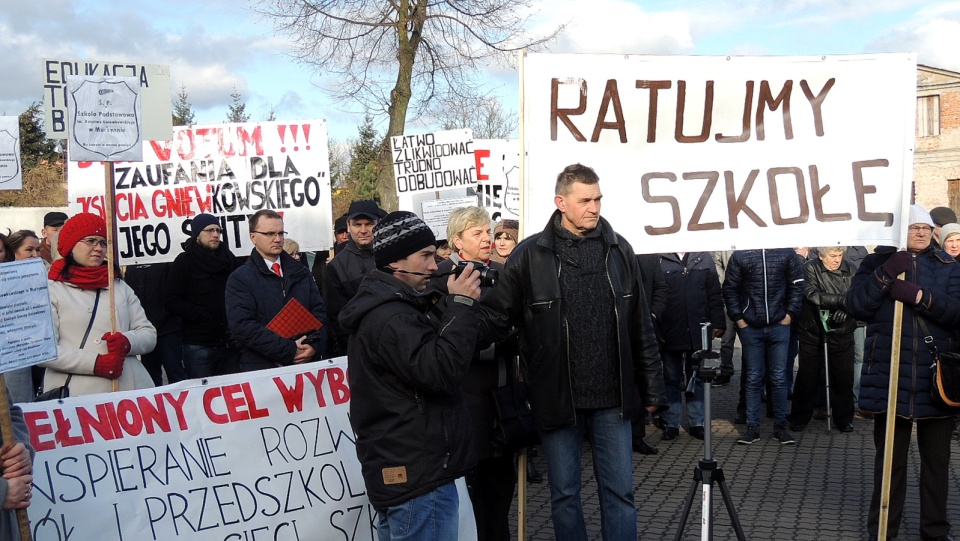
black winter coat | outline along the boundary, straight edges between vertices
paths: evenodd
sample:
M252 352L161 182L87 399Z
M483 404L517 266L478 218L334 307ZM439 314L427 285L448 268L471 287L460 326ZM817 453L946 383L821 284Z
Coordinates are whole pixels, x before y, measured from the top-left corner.
M219 347L226 346L228 329L225 302L226 283L230 275L240 264L224 242L212 253L191 238L184 245L184 252L178 255L172 264L166 282L164 305L168 311L181 317L183 322L182 338L185 344Z
M734 252L728 263L722 288L723 299L730 319L735 322L742 319L751 327L763 327L779 323L789 314L792 320L796 320L801 311L804 290L802 269L796 252L789 248L776 249L740 250Z
M685 254L682 261L677 253L665 253L660 256L660 262L667 288L666 307L660 318L660 331L664 349L671 350L696 351L702 348L701 322L709 322L713 329L726 329L721 288L715 262L709 252L691 252ZM712 339L712 332L707 338Z
M918 319L922 317L927 328L933 337L934 345L941 351L957 351L956 329L960 321L960 265L948 254L931 246L913 256L910 269L906 273L906 280L922 288L921 302L915 306L905 305L903 312L896 416L910 419L944 417L956 412L945 411L933 404L930 393L932 355L924 342ZM897 249L890 247L878 247L873 254L865 258L855 276L846 301L848 311L858 319L868 323L864 352L859 401L861 410L878 413L887 411L894 309L895 302L889 297L890 287L896 278L888 275L881 267Z
M846 298L855 272L852 265L844 258L837 271L828 271L819 258L805 262L803 268L805 280L803 306L799 321L799 339L814 346L821 344L821 337L824 333L820 315L820 310L828 310L832 313L839 311L845 312ZM840 326L830 325L832 331L826 334L830 343L838 348L841 342L851 339L856 327L856 318L848 317Z
M254 248L248 261L231 274L227 281L226 294L226 305L229 328L234 338L242 344L240 364L263 362L271 363L279 366L291 364L297 352L296 340L286 339L265 327L281 309L294 297L325 326L307 343L316 349L316 360L324 354L327 342L326 333L327 319L325 307L317 286L306 266L295 260L285 252L280 253L280 262L285 277L281 278L268 269L262 256Z
M355 294L358 290L363 278L376 268L373 250L362 250L351 240L344 244L344 248L335 255L325 270L325 301L331 324L331 356L338 356L346 354L346 347L348 336L339 321L339 314L343 307Z
M476 347L478 330L477 303L467 297L448 295L431 311L430 295L416 293L409 285L377 269L364 279L357 294L341 311L341 321L348 333L348 362L351 389L350 422L357 437L356 448L369 498L374 507L381 508L397 505L455 480L474 466L475 462L470 430L465 430L471 421L460 390ZM384 482L390 472L403 472L403 480L392 474L394 482Z
M499 282L492 292L480 301L491 310L488 321L503 336L513 327L518 328L520 356L528 385L529 398L538 428L542 430L573 426L576 421L567 345L569 325L587 322L567 322L559 277L563 269L555 250L554 220L558 217L559 210L549 220L544 230L525 239L512 252ZM668 404L659 352L635 254L629 243L614 231L607 221L601 218L601 232L608 248L606 259L607 276L614 296L617 317L614 323L620 340L617 344L622 418L629 419L634 411L635 384L643 406L664 407Z

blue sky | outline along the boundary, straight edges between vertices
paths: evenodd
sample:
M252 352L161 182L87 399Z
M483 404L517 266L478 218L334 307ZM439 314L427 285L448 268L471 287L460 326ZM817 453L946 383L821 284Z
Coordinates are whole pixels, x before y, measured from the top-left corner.
M167 0L163 2L136 0L32 0L25 2L4 2L0 15L0 113L13 116L41 97L41 57L118 61L171 65L172 94L184 84L200 124L224 122L234 86L243 96L253 120L263 119L272 106L279 120L327 118L331 138L353 138L363 113L342 111L330 104L317 85L323 80L293 60L289 40L275 33L272 23L253 13L257 3L246 0ZM566 23L566 29L549 48L556 52L711 55L757 54L774 55L859 54L881 52L918 52L918 62L960 72L960 2L901 0L685 0L663 1L601 0L550 0L534 3L538 12L530 31L541 32ZM509 108L516 109L517 73L507 68L493 67L481 74Z

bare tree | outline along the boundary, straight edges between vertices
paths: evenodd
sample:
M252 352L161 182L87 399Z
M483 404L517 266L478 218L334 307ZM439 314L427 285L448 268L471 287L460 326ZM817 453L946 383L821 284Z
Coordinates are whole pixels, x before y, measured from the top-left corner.
M397 208L388 141L390 137L403 134L409 108L421 114L433 97L461 93L477 86L474 78L478 68L488 60L511 61L513 52L525 47L535 49L554 37L561 27L545 36L530 38L524 30L533 13L531 0L352 0L261 0L259 11L272 19L278 30L292 38L296 58L328 78L324 90L341 104L360 104L366 112L387 112L389 124L381 146L382 165L378 185L382 207L392 209Z
M470 128L475 139L502 139L518 135L518 115L513 111L506 110L500 100L495 96L480 93L474 90L469 90L463 95L450 95L437 101L436 105L430 108L429 117L444 130Z

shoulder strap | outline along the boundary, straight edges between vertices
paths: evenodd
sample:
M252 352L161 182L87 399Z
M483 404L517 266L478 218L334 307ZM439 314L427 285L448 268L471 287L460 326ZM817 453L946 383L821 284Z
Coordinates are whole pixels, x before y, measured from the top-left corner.
M934 356L935 358L938 352L938 348L933 344L933 337L925 323L923 317L918 314L914 316L919 324L921 331L924 335L923 341Z
M98 306L101 293L101 289L99 287L96 291L95 300L89 322L82 340L79 349L83 349L87 340L96 316ZM66 380L63 386L64 387L68 388L73 375L73 373L68 373Z

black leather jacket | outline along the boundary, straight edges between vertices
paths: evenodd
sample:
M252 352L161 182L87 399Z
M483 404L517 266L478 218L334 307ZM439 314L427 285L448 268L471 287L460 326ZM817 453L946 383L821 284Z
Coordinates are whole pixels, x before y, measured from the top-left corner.
M837 271L828 271L819 258L806 262L803 266L805 278L805 292L802 312L799 321L800 340L816 345L820 344L820 338L824 333L820 316L820 310L828 310L832 313L845 310L845 299L855 272L851 264L844 259ZM856 328L856 319L850 315L840 326L829 322L830 331L827 335L830 344L839 343L841 337L851 337Z
M503 335L513 324L519 329L520 355L528 387L529 397L538 428L551 429L575 425L576 421L568 355L568 325L584 323L567 321L559 277L563 270L555 251L555 234L553 228L555 212L543 232L534 235L521 242L511 255L496 287L480 302L489 309L485 316ZM645 299L638 264L632 248L624 238L616 234L610 224L601 218L601 230L608 249L606 259L607 275L615 300L621 394L621 416L628 420L635 409L633 385L637 386L642 406L667 406L663 373L648 304Z

